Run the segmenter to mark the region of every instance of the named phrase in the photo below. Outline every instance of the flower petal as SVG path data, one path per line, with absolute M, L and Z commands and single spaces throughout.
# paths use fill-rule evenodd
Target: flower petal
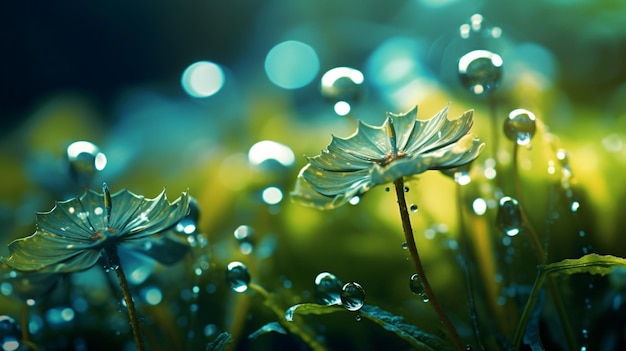
M 135 215 L 132 220 L 128 222 L 125 229 L 124 240 L 129 240 L 141 238 L 169 230 L 181 220 L 189 213 L 189 197 L 188 192 L 183 192 L 183 194 L 173 202 L 169 204 L 164 191 L 156 199 L 144 199 L 140 206 L 135 208 Z
M 305 206 L 309 207 L 313 207 L 322 210 L 328 210 L 336 207 L 331 204 L 333 204 L 334 196 L 327 196 L 323 195 L 318 192 L 300 175 L 299 175 L 296 181 L 295 188 L 290 194 L 291 200 Z
M 387 113 L 387 119 L 385 122 L 384 127 L 388 122 L 389 118 L 391 118 L 393 122 L 393 126 L 396 134 L 396 150 L 405 150 L 406 145 L 409 141 L 415 126 L 417 122 L 417 117 L 418 107 L 416 106 L 411 110 L 402 114 Z
M 100 250 L 96 248 L 94 244 L 89 244 L 68 242 L 67 238 L 59 236 L 39 228 L 34 235 L 15 240 L 8 245 L 10 256 L 2 259 L 5 263 L 14 269 L 22 271 L 32 271 L 45 270 L 51 272 L 70 272 L 84 270 L 89 268 L 95 264 L 100 255 Z
M 387 132 L 384 127 L 374 127 L 360 121 L 356 132 L 347 138 L 342 138 L 334 136 L 327 149 L 331 153 L 343 153 L 368 161 L 378 161 L 384 159 L 387 153 L 391 152 L 391 146 Z
M 346 153 L 332 153 L 327 150 L 323 150 L 320 155 L 307 158 L 310 164 L 315 167 L 318 168 L 331 171 L 340 171 L 345 170 L 349 171 L 358 170 L 370 167 L 372 162 L 361 159 Z
M 310 166 L 304 168 L 301 173 L 303 178 L 317 191 L 323 195 L 330 196 L 334 196 L 346 192 L 352 192 L 353 189 L 357 189 L 357 193 L 361 193 L 369 190 L 370 174 L 370 170 L 368 169 L 353 171 L 339 172 L 341 171 L 326 171 Z
M 171 231 L 167 231 L 161 235 L 154 235 L 149 238 L 143 238 L 135 240 L 130 240 L 124 241 L 122 247 L 139 253 L 149 257 L 163 264 L 168 265 L 174 264 L 178 262 L 190 251 L 190 247 L 187 242 Z

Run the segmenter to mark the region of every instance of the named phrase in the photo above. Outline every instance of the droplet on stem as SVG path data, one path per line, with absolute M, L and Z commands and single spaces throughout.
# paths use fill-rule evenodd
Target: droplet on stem
M 428 302 L 429 298 L 423 286 L 418 274 L 413 274 L 410 278 L 409 283 L 409 287 L 412 293 L 416 294 L 422 298 L 423 302 Z
M 499 55 L 487 50 L 473 50 L 464 55 L 459 59 L 458 66 L 458 72 L 460 80 L 463 86 L 468 89 L 475 95 L 482 95 L 490 92 L 496 89 L 499 85 L 502 79 L 502 72 L 503 60 Z
M 250 282 L 250 275 L 248 269 L 245 264 L 237 261 L 233 261 L 227 265 L 226 273 L 225 277 L 227 282 L 230 286 L 233 291 L 238 292 L 244 292 L 248 289 L 248 285 Z
M 531 140 L 535 133 L 536 129 L 536 117 L 532 112 L 524 109 L 515 109 L 509 113 L 508 118 L 505 119 L 503 128 L 506 136 L 510 140 L 517 143 L 519 145 L 529 145 Z
M 506 235 L 510 236 L 514 236 L 519 234 L 521 226 L 522 226 L 521 211 L 518 200 L 508 196 L 500 198 L 499 205 L 496 220 L 499 227 Z

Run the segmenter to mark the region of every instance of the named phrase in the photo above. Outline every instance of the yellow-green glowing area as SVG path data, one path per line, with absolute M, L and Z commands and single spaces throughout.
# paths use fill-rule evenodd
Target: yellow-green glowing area
M 225 77 L 222 68 L 218 65 L 209 61 L 198 61 L 187 67 L 184 71 L 181 78 L 181 85 L 185 92 L 192 97 L 197 98 L 204 98 L 209 97 L 217 93 L 223 86 L 225 81 Z
M 270 50 L 266 56 L 264 65 L 266 74 L 271 82 L 279 87 L 286 89 L 297 89 L 303 87 L 312 82 L 319 70 L 320 66 L 320 62 L 316 51 L 310 46 L 299 41 L 290 40 L 279 43 Z

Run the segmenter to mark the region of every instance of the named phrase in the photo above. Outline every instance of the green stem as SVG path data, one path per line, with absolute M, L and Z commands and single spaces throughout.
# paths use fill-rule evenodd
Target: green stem
M 132 296 L 130 293 L 129 286 L 120 261 L 117 250 L 117 246 L 112 245 L 104 249 L 109 260 L 109 265 L 115 272 L 123 294 L 124 301 L 126 305 L 129 317 L 134 339 L 138 351 L 143 351 L 145 350 L 139 327 L 139 319 Z
M 394 182 L 402 224 L 406 242 L 416 271 L 419 277 L 425 292 L 430 302 L 441 321 L 451 337 L 456 347 L 459 351 L 466 350 L 455 328 L 447 316 L 435 295 L 428 281 L 422 264 L 419 255 L 414 238 L 408 210 L 404 193 L 404 182 L 402 177 L 394 181 Z
M 547 276 L 547 284 L 548 291 L 554 301 L 557 312 L 565 334 L 569 349 L 576 350 L 576 339 L 568 317 L 563 299 L 556 283 L 552 276 Z M 547 254 L 543 248 L 539 240 L 536 232 L 524 210 L 524 206 L 520 205 L 520 210 L 522 222 L 530 240 L 540 264 L 545 264 L 547 260 Z M 513 177 L 516 191 L 519 203 L 524 203 L 522 198 L 523 188 L 519 172 L 518 161 L 519 144 L 514 143 L 513 150 L 513 156 L 512 165 Z M 526 307 L 531 309 L 534 304 L 536 299 L 536 295 L 535 298 L 528 301 Z M 525 324 L 520 324 L 518 327 L 524 326 L 525 330 Z M 543 284 L 543 279 L 538 282 Z M 521 332 L 517 329 L 516 333 Z
M 298 336 L 314 351 L 327 351 L 326 347 L 320 343 L 311 335 L 304 330 L 295 322 L 285 320 L 285 309 L 280 307 L 275 301 L 272 295 L 261 286 L 253 283 L 251 283 L 247 286 L 261 295 L 264 300 L 264 304 L 270 308 L 279 318 L 279 323 L 293 334 Z

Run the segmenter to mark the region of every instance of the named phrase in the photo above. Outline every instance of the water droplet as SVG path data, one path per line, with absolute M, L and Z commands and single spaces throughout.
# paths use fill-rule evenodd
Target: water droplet
M 226 280 L 229 285 L 233 291 L 240 292 L 244 292 L 248 289 L 248 285 L 250 282 L 250 276 L 249 272 L 247 268 L 242 262 L 235 261 L 228 264 L 226 272 Z
M 341 290 L 341 301 L 343 305 L 347 310 L 352 311 L 359 311 L 363 307 L 365 299 L 365 292 L 362 286 L 355 282 L 349 282 L 344 285 Z
M 21 331 L 19 326 L 13 318 L 5 315 L 1 315 L 0 318 L 0 348 L 5 351 L 11 351 L 18 350 L 21 345 Z
M 571 202 L 570 208 L 572 212 L 576 212 L 578 211 L 580 207 L 580 203 L 576 200 Z
M 403 190 L 404 190 L 405 193 L 408 193 L 410 190 L 411 189 L 407 186 L 405 186 Z
M 285 317 L 284 317 L 286 321 L 292 322 L 294 318 L 294 313 L 298 305 L 293 305 L 295 306 L 292 306 L 285 311 Z
M 337 305 L 341 304 L 342 283 L 336 276 L 331 273 L 327 272 L 322 272 L 317 275 L 315 279 L 315 286 L 314 293 L 315 299 L 318 304 L 329 305 Z
M 283 193 L 281 189 L 277 187 L 271 186 L 263 190 L 261 195 L 263 202 L 269 205 L 275 205 L 279 203 L 283 200 Z
M 472 203 L 472 209 L 475 214 L 479 216 L 481 216 L 485 214 L 487 209 L 487 202 L 482 198 L 476 198 Z
M 357 313 L 355 316 L 355 320 L 358 322 L 360 322 L 362 319 L 362 317 L 360 313 Z
M 504 233 L 510 236 L 514 236 L 519 234 L 522 223 L 521 216 L 521 212 L 518 201 L 516 199 L 506 196 L 501 198 L 499 202 L 499 206 L 497 214 L 497 224 Z
M 385 187 L 385 191 L 388 192 L 390 192 L 390 187 Z
M 467 344 L 465 347 L 465 351 L 473 351 L 473 347 L 471 345 Z
M 458 66 L 458 71 L 460 80 L 463 86 L 468 89 L 475 95 L 480 95 L 488 93 L 496 89 L 500 83 L 502 78 L 502 70 L 503 60 L 499 55 L 487 50 L 473 50 L 464 55 L 459 59 Z
M 355 196 L 353 197 L 349 200 L 349 203 L 352 205 L 356 205 L 360 203 L 360 198 L 359 196 Z
M 322 77 L 320 87 L 322 96 L 332 102 L 342 101 L 348 103 L 358 101 L 364 92 L 363 86 L 364 76 L 362 72 L 356 69 L 347 67 L 336 67 L 326 72 Z
M 409 287 L 412 293 L 417 295 L 421 297 L 422 298 L 423 302 L 428 302 L 429 300 L 428 296 L 425 291 L 418 274 L 413 274 L 410 278 L 409 283 Z
M 189 213 L 182 220 L 178 222 L 174 228 L 175 231 L 182 234 L 193 234 L 197 232 L 197 223 L 199 219 L 200 213 L 199 205 L 196 199 L 190 196 L 189 199 Z
M 418 205 L 414 204 L 411 204 L 410 206 L 410 210 L 415 213 L 416 212 L 418 211 Z
M 406 250 L 408 248 L 408 244 L 406 242 L 402 242 L 401 246 L 402 248 L 402 249 Z
M 100 151 L 100 148 L 94 144 L 88 141 L 76 141 L 69 145 L 66 150 L 66 157 L 69 164 L 70 175 L 77 184 L 82 187 L 89 185 L 97 172 L 101 171 L 106 167 L 107 161 L 106 155 Z
M 254 231 L 252 227 L 245 225 L 239 225 L 235 230 L 233 234 L 239 245 L 240 251 L 244 254 L 250 254 L 254 249 L 253 241 L 254 237 Z
M 520 145 L 529 145 L 531 140 L 535 133 L 536 129 L 536 117 L 532 112 L 524 109 L 515 109 L 509 113 L 508 118 L 505 119 L 503 128 L 505 134 L 508 139 Z

